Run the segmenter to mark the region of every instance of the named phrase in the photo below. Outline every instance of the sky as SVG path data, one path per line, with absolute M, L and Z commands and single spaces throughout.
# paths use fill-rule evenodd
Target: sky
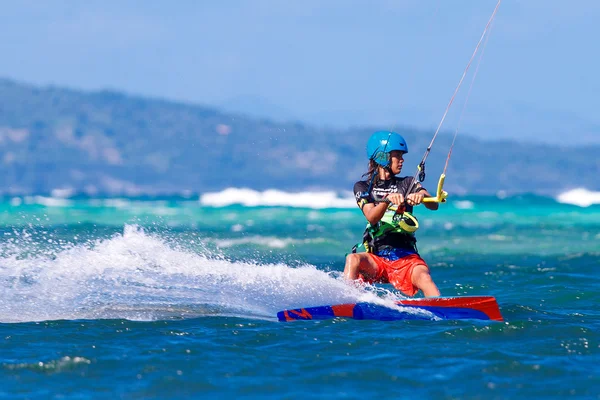
M 85 90 L 112 90 L 214 107 L 281 120 L 294 119 L 317 125 L 346 127 L 357 125 L 382 126 L 408 125 L 424 129 L 436 128 L 498 0 L 377 0 L 281 1 L 277 0 L 215 1 L 47 0 L 0 1 L 0 77 L 38 85 L 53 85 Z M 598 50 L 600 3 L 596 0 L 502 0 L 479 64 L 475 60 L 444 125 L 446 131 L 456 130 L 490 140 L 509 138 L 541 143 L 581 144 L 600 143 L 600 100 L 600 54 Z M 464 108 L 475 68 L 478 72 Z

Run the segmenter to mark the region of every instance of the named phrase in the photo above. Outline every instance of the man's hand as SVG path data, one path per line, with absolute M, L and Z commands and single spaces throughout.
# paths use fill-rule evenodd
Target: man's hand
M 397 205 L 402 205 L 404 202 L 404 197 L 402 194 L 398 193 L 391 193 L 386 196 L 385 200 L 390 203 Z
M 422 203 L 422 201 L 425 196 L 425 191 L 418 191 L 420 192 L 408 194 L 406 199 L 408 205 L 415 206 Z

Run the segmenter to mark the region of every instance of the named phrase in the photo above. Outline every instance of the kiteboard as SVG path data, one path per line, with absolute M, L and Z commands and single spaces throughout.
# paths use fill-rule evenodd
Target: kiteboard
M 383 321 L 406 320 L 477 320 L 504 321 L 496 299 L 491 296 L 459 296 L 457 297 L 443 297 L 412 299 L 405 299 L 395 302 L 398 307 L 392 308 L 377 304 L 365 302 L 312 307 L 284 310 L 277 313 L 278 321 L 308 320 L 319 320 L 335 318 L 349 318 L 359 320 L 378 320 Z

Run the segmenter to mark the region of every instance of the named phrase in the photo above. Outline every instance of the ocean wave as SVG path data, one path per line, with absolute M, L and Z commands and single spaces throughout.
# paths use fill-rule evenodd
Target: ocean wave
M 576 188 L 560 194 L 556 199 L 559 203 L 576 205 L 582 207 L 588 207 L 596 204 L 600 204 L 600 192 L 591 191 L 585 188 Z
M 32 363 L 19 363 L 15 364 L 7 363 L 3 364 L 4 368 L 8 370 L 15 370 L 26 369 L 39 372 L 60 372 L 74 369 L 80 365 L 90 365 L 92 361 L 84 357 L 74 356 L 75 357 L 65 356 L 62 358 L 45 362 L 40 361 Z
M 34 204 L 41 205 L 47 207 L 70 207 L 74 205 L 74 202 L 63 198 L 57 197 L 35 196 L 27 196 L 23 199 L 25 204 Z M 22 203 L 18 203 L 19 206 Z
M 244 245 L 255 245 L 281 249 L 298 244 L 307 244 L 307 245 L 319 243 L 325 243 L 326 239 L 322 238 L 310 239 L 295 239 L 290 237 L 286 238 L 281 238 L 272 236 L 266 237 L 257 235 L 257 236 L 246 237 L 237 239 L 219 239 L 214 241 L 219 248 L 227 248 Z
M 475 206 L 474 202 L 473 201 L 465 200 L 458 200 L 460 201 L 455 201 L 454 204 L 455 208 L 460 209 L 469 210 L 474 208 Z
M 248 207 L 269 206 L 308 208 L 322 209 L 323 208 L 356 208 L 356 203 L 354 197 L 349 193 L 345 195 L 340 195 L 334 191 L 312 192 L 303 192 L 293 193 L 272 189 L 261 192 L 245 188 L 229 188 L 220 192 L 206 193 L 200 196 L 200 202 L 203 206 L 222 207 L 238 204 Z

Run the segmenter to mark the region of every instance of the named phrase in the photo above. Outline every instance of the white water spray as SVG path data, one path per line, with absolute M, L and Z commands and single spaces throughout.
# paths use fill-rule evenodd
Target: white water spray
M 141 227 L 126 225 L 123 233 L 85 245 L 64 245 L 60 250 L 49 253 L 26 256 L 18 254 L 19 241 L 13 244 L 13 253 L 0 258 L 0 322 L 19 322 L 64 319 L 119 319 L 151 320 L 170 318 L 188 318 L 211 315 L 222 315 L 274 319 L 277 311 L 282 309 L 361 301 L 368 301 L 393 305 L 393 296 L 383 299 L 376 295 L 345 284 L 340 278 L 309 265 L 294 268 L 284 264 L 256 264 L 230 261 L 192 252 L 173 245 L 159 235 L 146 233 Z

